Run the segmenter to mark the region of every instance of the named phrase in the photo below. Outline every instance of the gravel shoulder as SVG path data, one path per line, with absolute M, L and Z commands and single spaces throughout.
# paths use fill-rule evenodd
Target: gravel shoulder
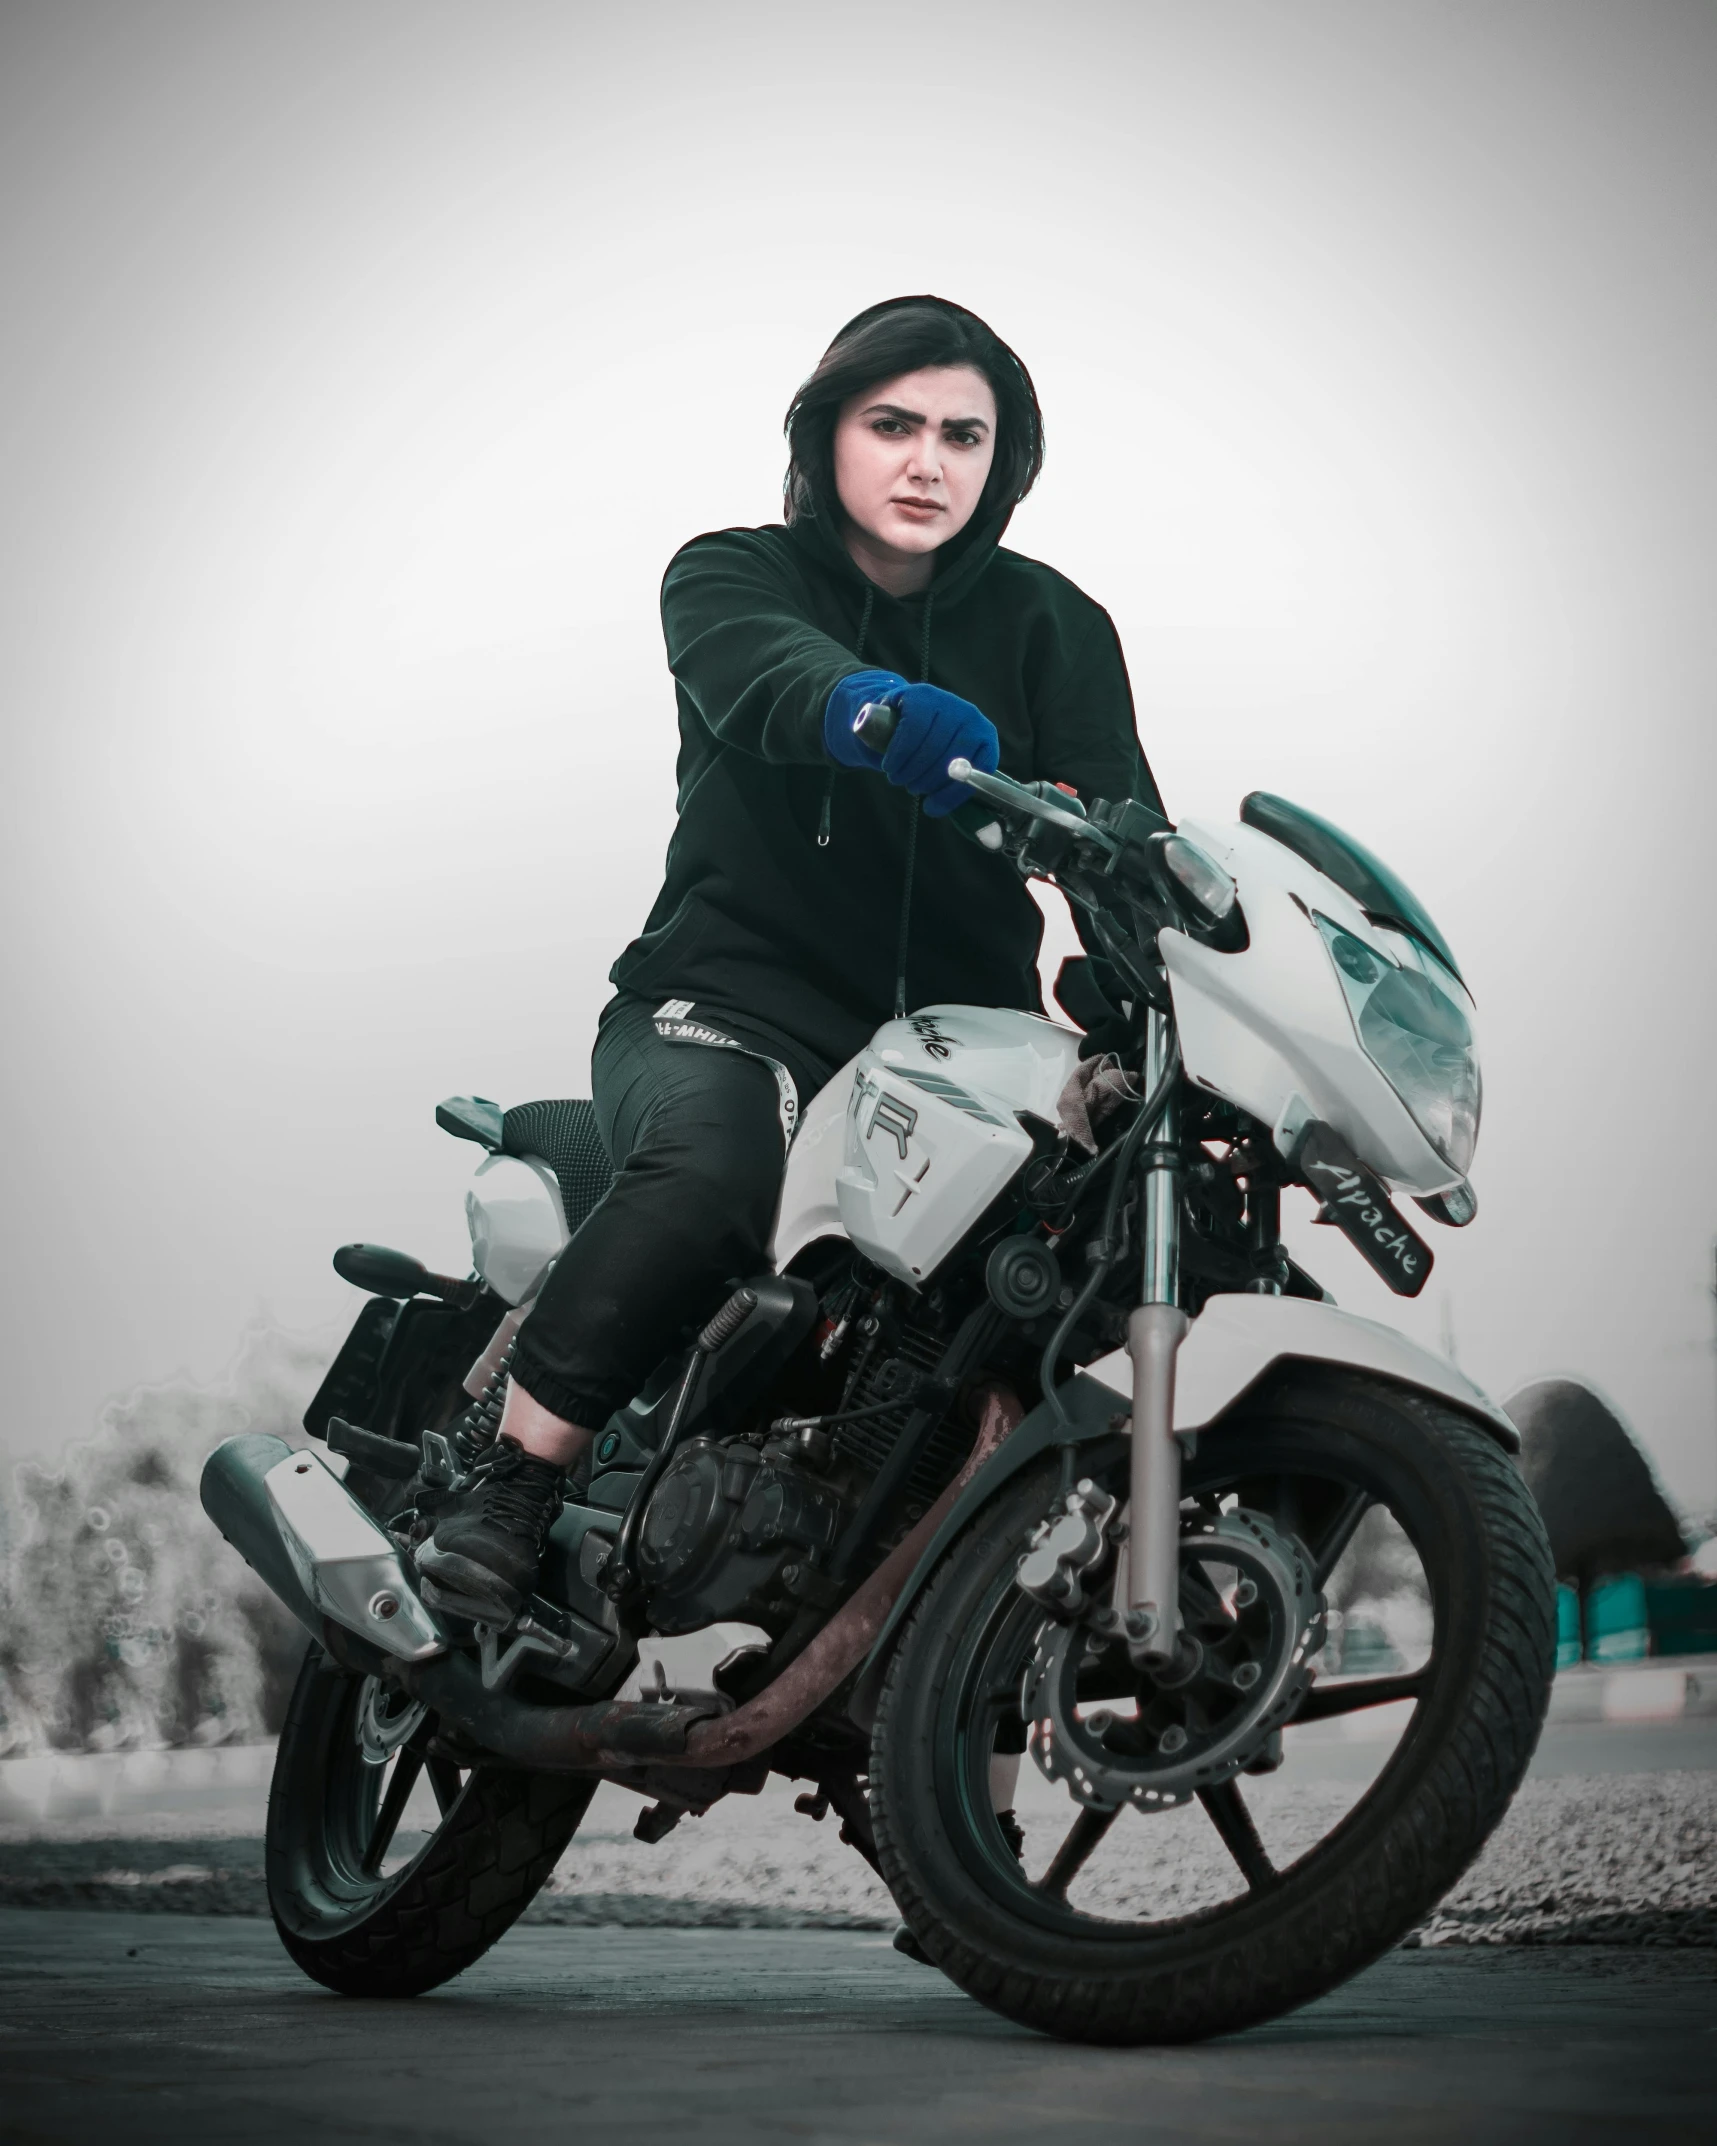
M 1645 1663 L 1618 1671 L 1586 1666 L 1557 1678 L 1549 1721 L 1527 1780 L 1485 1853 L 1408 1943 L 1410 1947 L 1608 1946 L 1709 1949 L 1717 1945 L 1717 1663 L 1680 1668 Z M 266 1915 L 261 1836 L 273 1750 L 262 1745 L 0 1761 L 0 1907 L 255 1918 Z M 794 1786 L 774 1780 L 759 1797 L 732 1797 L 650 1846 L 633 1838 L 638 1799 L 607 1785 L 527 1920 L 570 1927 L 892 1931 L 898 1919 L 885 1889 L 827 1818 L 820 1825 L 794 1812 Z M 1291 1861 L 1339 1819 L 1383 1765 L 1399 1728 L 1385 1709 L 1290 1732 L 1289 1762 L 1278 1775 L 1246 1782 L 1246 1800 L 1277 1867 Z M 1145 1818 L 1129 1813 L 1073 1897 L 1091 1910 L 1185 1912 L 1225 1896 L 1234 1872 L 1199 1811 L 1188 1809 Z M 1044 1858 L 1067 1827 L 1066 1804 L 1028 1763 L 1016 1799 L 1031 1851 Z
M 1717 1947 L 1717 1771 L 1530 1778 L 1480 1860 L 1408 1943 L 1412 1945 L 1602 1945 Z M 732 1798 L 651 1846 L 632 1837 L 637 1799 L 607 1787 L 527 1920 L 581 1927 L 892 1930 L 898 1919 L 885 1889 L 856 1853 L 840 1844 L 832 1819 L 818 1824 L 794 1812 L 792 1787 L 775 1782 L 758 1798 Z M 25 1838 L 0 1842 L 0 1906 L 239 1916 L 265 1915 L 261 1837 L 250 1834 Z M 1234 1882 L 1223 1852 L 1196 1807 L 1132 1822 L 1132 1835 L 1079 1903 L 1095 1909 L 1183 1912 L 1223 1895 Z M 1290 1860 L 1337 1821 L 1359 1791 L 1355 1783 L 1261 1781 L 1246 1790 L 1262 1835 L 1278 1865 Z M 1028 1774 L 1021 1779 L 1020 1816 L 1034 1847 L 1045 1847 L 1067 1823 L 1054 1792 Z

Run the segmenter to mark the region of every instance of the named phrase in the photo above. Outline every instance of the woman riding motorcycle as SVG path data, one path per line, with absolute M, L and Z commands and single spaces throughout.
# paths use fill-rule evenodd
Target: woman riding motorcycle
M 557 1260 L 518 1335 L 500 1433 L 417 1555 L 437 1600 L 491 1620 L 510 1620 L 529 1591 L 571 1467 L 658 1361 L 744 1277 L 762 1268 L 797 1111 L 890 1015 L 945 1001 L 1042 1011 L 1036 971 L 1042 920 L 1013 867 L 962 836 L 948 819 L 969 793 L 946 779 L 949 760 L 1161 807 L 1137 737 L 1125 663 L 1109 616 L 1062 575 L 999 544 L 1042 465 L 1042 417 L 1027 369 L 982 320 L 948 301 L 919 295 L 874 305 L 844 326 L 789 407 L 784 523 L 698 536 L 667 567 L 661 613 L 679 709 L 678 812 L 662 890 L 641 932 L 616 962 L 593 1056 L 593 1097 L 615 1182 Z M 900 714 L 881 757 L 852 735 L 858 709 L 886 696 Z

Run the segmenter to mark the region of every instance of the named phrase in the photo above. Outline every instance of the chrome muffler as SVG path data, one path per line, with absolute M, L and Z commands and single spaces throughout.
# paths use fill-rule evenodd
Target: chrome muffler
M 246 1434 L 223 1441 L 205 1463 L 200 1482 L 201 1504 L 222 1535 L 314 1636 L 322 1639 L 327 1618 L 400 1662 L 422 1662 L 448 1652 L 448 1640 L 418 1593 L 402 1550 L 316 1454 L 270 1435 Z

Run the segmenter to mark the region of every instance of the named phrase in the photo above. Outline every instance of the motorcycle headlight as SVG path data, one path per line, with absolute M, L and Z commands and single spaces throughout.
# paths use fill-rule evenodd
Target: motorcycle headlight
M 1436 959 L 1416 943 L 1403 941 L 1404 960 L 1397 964 L 1319 914 L 1314 918 L 1334 966 L 1362 1049 L 1397 1094 L 1427 1139 L 1452 1169 L 1465 1178 L 1475 1153 L 1482 1099 L 1482 1087 L 1473 1027 L 1456 994 L 1461 988 Z

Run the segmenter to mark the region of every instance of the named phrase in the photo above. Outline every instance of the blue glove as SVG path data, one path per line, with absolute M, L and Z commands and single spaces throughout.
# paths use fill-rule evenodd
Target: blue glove
M 994 772 L 999 764 L 999 744 L 995 727 L 974 704 L 931 684 L 911 684 L 895 697 L 901 715 L 896 730 L 882 760 L 882 771 L 889 781 L 924 799 L 927 817 L 945 817 L 974 798 L 967 785 L 948 781 L 946 768 L 952 759 L 963 756 L 984 773 Z
M 924 799 L 926 816 L 943 818 L 971 800 L 973 792 L 965 785 L 948 781 L 946 771 L 950 759 L 963 756 L 983 772 L 994 772 L 999 764 L 999 744 L 995 728 L 976 706 L 953 694 L 928 684 L 903 684 L 892 674 L 862 671 L 842 680 L 831 695 L 825 713 L 825 743 L 832 756 L 847 766 L 880 768 L 889 781 Z M 885 754 L 880 759 L 851 735 L 851 722 L 864 702 L 887 696 L 899 709 L 899 722 Z
M 860 709 L 868 703 L 896 697 L 906 690 L 906 680 L 885 670 L 862 670 L 849 674 L 834 687 L 826 704 L 823 725 L 825 750 L 838 764 L 855 769 L 880 770 L 883 764 L 881 756 L 860 742 L 853 734 L 853 724 Z

